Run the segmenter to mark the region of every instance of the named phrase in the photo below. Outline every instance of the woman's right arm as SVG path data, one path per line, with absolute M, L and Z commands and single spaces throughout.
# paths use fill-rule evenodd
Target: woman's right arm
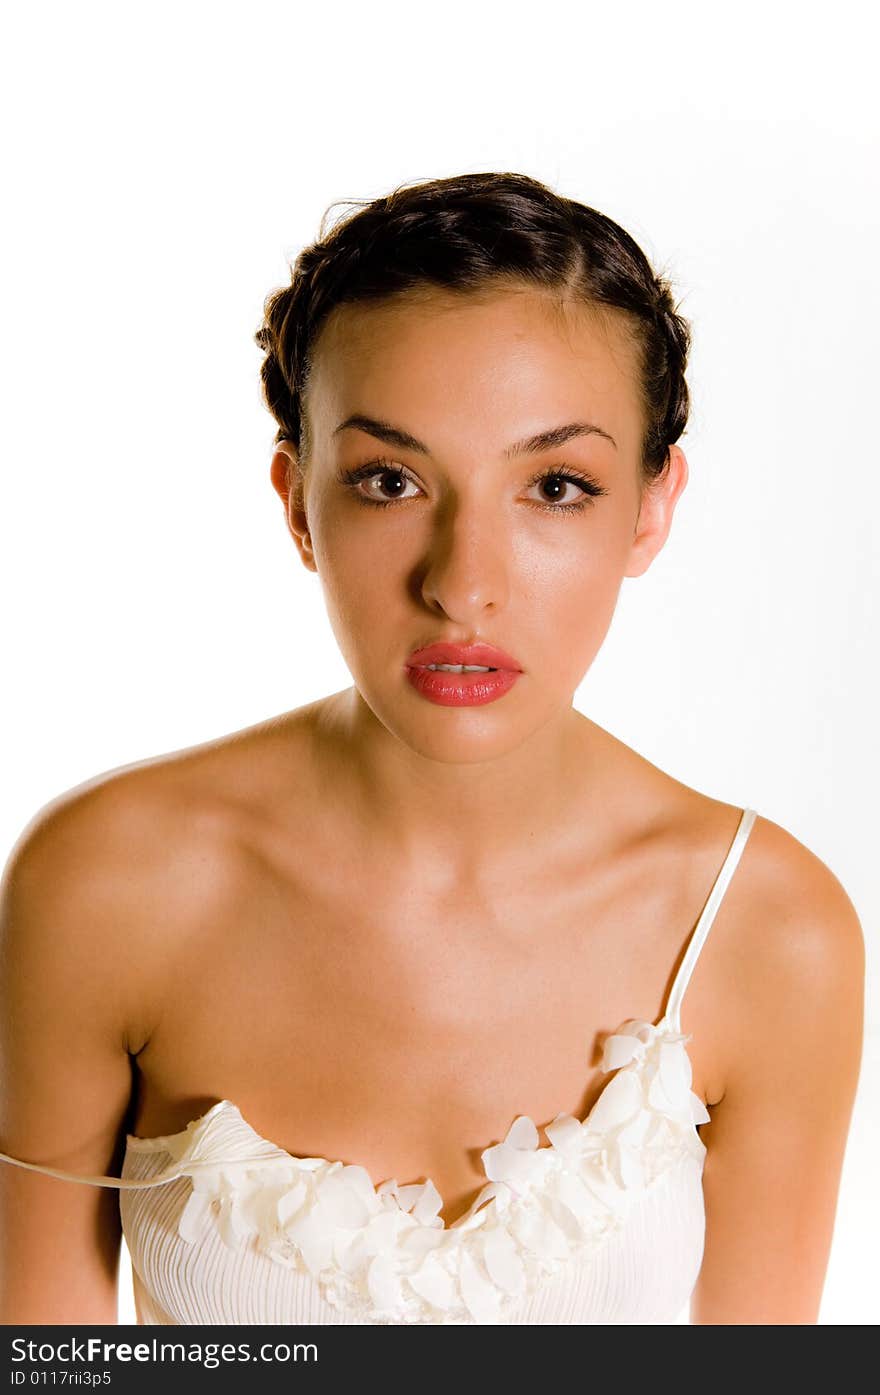
M 138 848 L 125 839 L 131 823 L 128 795 L 112 783 L 58 800 L 31 822 L 8 859 L 0 884 L 0 1151 L 17 1158 L 80 1174 L 119 1175 L 132 1094 L 133 1056 L 143 1043 L 130 1039 L 139 1032 L 136 995 L 145 897 L 137 876 Z M 121 1234 L 118 1190 L 52 1178 L 0 1160 L 0 1324 L 116 1324 L 117 1280 Z

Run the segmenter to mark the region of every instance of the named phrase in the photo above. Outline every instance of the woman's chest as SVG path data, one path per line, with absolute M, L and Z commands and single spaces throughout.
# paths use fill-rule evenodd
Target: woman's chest
M 146 1138 L 179 1130 L 219 1099 L 232 1100 L 256 1132 L 292 1153 L 361 1164 L 376 1183 L 394 1177 L 403 1184 L 431 1177 L 444 1199 L 444 1220 L 454 1220 L 485 1180 L 480 1154 L 503 1138 L 514 1118 L 525 1113 L 541 1126 L 562 1111 L 583 1119 L 607 1082 L 601 1067 L 602 1039 L 628 1017 L 656 1020 L 683 937 L 668 929 L 676 911 L 667 897 L 643 896 L 621 917 L 608 888 L 572 885 L 462 887 L 459 896 L 436 899 L 411 878 L 350 878 L 342 875 L 279 879 L 255 874 L 235 912 L 192 936 L 176 959 L 151 1039 L 138 1057 L 139 1085 L 134 1133 Z M 702 1094 L 697 1050 L 694 1089 Z

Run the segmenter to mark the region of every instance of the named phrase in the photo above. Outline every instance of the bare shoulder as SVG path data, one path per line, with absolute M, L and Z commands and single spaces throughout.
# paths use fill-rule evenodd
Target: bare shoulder
M 723 1092 L 701 1134 L 708 1150 L 703 1182 L 707 1221 L 705 1255 L 690 1315 L 696 1323 L 811 1323 L 817 1320 L 834 1224 L 838 1188 L 861 1062 L 864 984 L 864 941 L 856 910 L 836 875 L 814 852 L 773 821 L 758 817 L 718 918 L 719 936 L 711 996 L 722 1063 Z
M 753 1041 L 759 1028 L 762 1040 L 798 1020 L 805 1023 L 834 1022 L 843 1014 L 861 1016 L 864 970 L 864 937 L 855 907 L 837 876 L 820 857 L 777 823 L 758 815 L 744 853 L 737 919 L 738 959 L 744 992 L 740 1002 L 745 1030 Z
M 47 965 L 54 964 L 82 1001 L 106 1019 L 107 1030 L 119 1034 L 134 1055 L 149 1037 L 153 1019 L 161 1012 L 163 986 L 186 943 L 228 899 L 242 872 L 235 818 L 228 802 L 218 795 L 223 783 L 209 774 L 222 761 L 219 752 L 196 749 L 103 775 L 62 794 L 38 811 L 23 830 L 6 861 L 0 884 L 0 947 L 7 967 L 14 964 L 29 981 L 44 982 Z
M 133 1102 L 133 1061 L 161 1020 L 173 984 L 197 935 L 209 933 L 232 889 L 242 882 L 229 803 L 216 796 L 224 781 L 208 777 L 216 759 L 184 754 L 101 776 L 54 799 L 30 820 L 7 858 L 0 881 L 0 1150 L 11 1158 L 50 1166 L 82 1176 L 119 1174 Z M 0 1233 L 9 1264 L 0 1265 L 0 1319 L 7 1322 L 115 1322 L 120 1217 L 117 1193 L 109 1189 L 70 1186 L 39 1173 L 10 1165 L 0 1168 Z
M 693 1034 L 705 1097 L 711 1108 L 736 1087 L 781 1080 L 780 1061 L 793 1057 L 802 1067 L 851 1076 L 861 1035 L 865 958 L 864 938 L 856 909 L 837 875 L 811 848 L 770 818 L 757 813 L 714 920 L 708 944 L 700 956 L 684 999 L 682 1029 Z M 688 905 L 701 910 L 739 827 L 743 809 L 673 784 L 668 805 L 677 809 L 668 859 L 674 874 L 669 880 L 686 888 Z M 834 1050 L 829 1050 L 828 1032 L 834 1037 Z
M 711 932 L 711 952 L 704 955 L 705 975 L 690 1006 L 691 1026 L 712 1040 L 712 1091 L 709 1105 L 719 1104 L 708 1134 L 717 1141 L 723 1131 L 752 1107 L 768 1110 L 776 1128 L 783 1117 L 790 1119 L 800 1098 L 808 1115 L 824 1109 L 826 1117 L 837 1116 L 838 1139 L 845 1131 L 859 1076 L 863 1031 L 865 956 L 864 937 L 856 909 L 838 877 L 817 854 L 780 825 L 761 815 L 757 816 Z

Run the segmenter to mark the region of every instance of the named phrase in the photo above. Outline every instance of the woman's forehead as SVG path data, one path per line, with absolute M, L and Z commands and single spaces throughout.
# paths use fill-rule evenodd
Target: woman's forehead
M 562 292 L 515 283 L 492 284 L 472 291 L 453 291 L 442 287 L 418 286 L 382 299 L 345 302 L 335 307 L 320 329 L 312 351 L 312 359 L 323 356 L 361 359 L 366 350 L 374 355 L 446 342 L 457 347 L 459 339 L 473 336 L 496 344 L 500 340 L 560 340 L 574 355 L 629 346 L 630 336 L 622 313 Z
M 459 421 L 497 417 L 509 433 L 512 416 L 572 419 L 572 412 L 603 413 L 611 423 L 604 428 L 612 435 L 637 442 L 643 425 L 637 349 L 622 315 L 530 288 L 510 288 L 466 294 L 420 290 L 379 302 L 360 302 L 337 307 L 320 332 L 313 353 L 308 393 L 308 413 L 318 433 L 332 432 L 345 417 L 356 412 L 398 420 L 402 413 L 430 422 L 440 413 L 446 422 L 451 410 Z

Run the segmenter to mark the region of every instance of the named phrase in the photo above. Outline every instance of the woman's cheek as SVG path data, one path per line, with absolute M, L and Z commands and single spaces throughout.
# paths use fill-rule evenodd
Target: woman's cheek
M 549 637 L 557 657 L 557 669 L 564 667 L 572 687 L 578 685 L 596 657 L 609 630 L 615 611 L 623 579 L 626 551 L 618 539 L 594 539 L 565 560 L 565 565 L 546 569 L 540 583 L 531 588 L 532 604 L 539 607 L 544 617 L 544 633 Z

